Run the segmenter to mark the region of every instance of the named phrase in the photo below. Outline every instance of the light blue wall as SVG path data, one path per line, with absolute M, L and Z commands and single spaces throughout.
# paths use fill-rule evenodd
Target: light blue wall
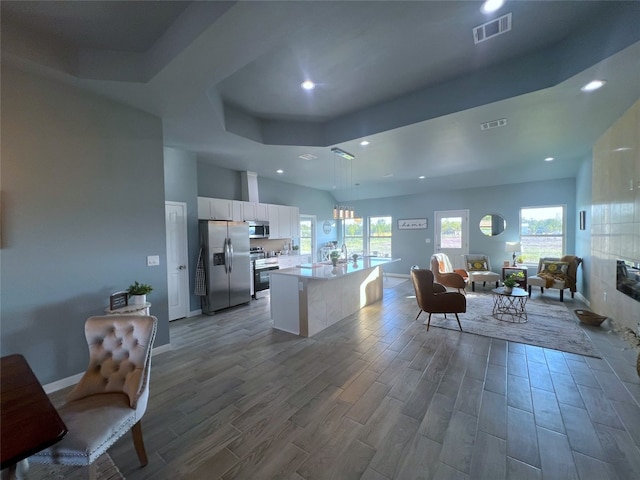
M 504 250 L 504 242 L 519 240 L 519 209 L 524 206 L 537 206 L 549 204 L 563 204 L 567 206 L 567 252 L 575 252 L 575 179 L 563 179 L 547 182 L 532 182 L 488 188 L 465 189 L 433 192 L 400 197 L 385 198 L 354 202 L 357 214 L 364 217 L 375 215 L 391 215 L 394 221 L 392 255 L 403 260 L 385 268 L 390 273 L 408 274 L 411 265 L 427 267 L 431 256 L 434 252 L 434 212 L 445 210 L 469 210 L 469 252 L 489 254 L 494 271 L 510 256 Z M 493 237 L 488 237 L 482 234 L 478 227 L 481 217 L 489 213 L 498 213 L 506 219 L 507 226 L 503 234 Z M 404 218 L 428 218 L 428 230 L 397 230 L 397 220 Z M 430 243 L 425 242 L 428 237 Z
M 20 71 L 3 63 L 1 88 L 2 156 L 2 177 L 1 322 L 1 355 L 19 353 L 24 355 L 40 381 L 44 384 L 83 372 L 88 363 L 88 351 L 84 335 L 84 322 L 88 316 L 104 314 L 111 292 L 126 289 L 135 279 L 155 287 L 149 298 L 160 324 L 155 346 L 169 344 L 164 207 L 162 126 L 159 118 L 76 89 Z M 146 267 L 146 255 L 160 255 L 161 267 Z
M 200 297 L 193 295 L 195 279 L 195 272 L 199 250 L 198 231 L 197 193 L 198 175 L 197 159 L 195 154 L 168 147 L 164 149 L 164 164 L 165 200 L 170 201 L 183 202 L 187 204 L 187 230 L 188 240 L 190 311 L 196 311 L 201 308 Z
M 576 214 L 575 224 L 576 231 L 576 254 L 584 260 L 578 275 L 577 290 L 589 301 L 590 284 L 589 279 L 592 267 L 591 250 L 591 216 L 592 194 L 592 181 L 593 177 L 592 172 L 593 158 L 590 154 L 583 162 L 576 178 L 576 212 L 584 210 L 586 218 L 586 226 L 585 230 L 580 230 L 578 214 Z

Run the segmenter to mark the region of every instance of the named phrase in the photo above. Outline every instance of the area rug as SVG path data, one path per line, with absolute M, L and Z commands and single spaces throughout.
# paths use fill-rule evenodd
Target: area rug
M 529 298 L 526 304 L 526 311 L 529 320 L 525 323 L 514 323 L 498 320 L 492 316 L 493 300 L 491 293 L 467 292 L 467 312 L 459 315 L 464 332 L 495 338 L 588 356 L 601 358 L 600 353 L 583 330 L 575 316 L 564 304 L 557 301 L 534 298 Z M 447 315 L 446 320 L 442 314 L 433 314 L 431 320 L 431 327 L 435 327 L 460 330 L 454 315 Z M 429 316 L 424 312 L 420 318 Z M 428 318 L 424 318 L 425 326 Z
M 88 471 L 86 467 L 56 465 L 38 464 L 29 461 L 29 468 L 27 474 L 27 479 L 32 480 L 86 480 L 88 477 Z M 97 480 L 125 480 L 125 478 L 114 463 L 109 455 L 105 453 L 96 460 L 97 472 Z

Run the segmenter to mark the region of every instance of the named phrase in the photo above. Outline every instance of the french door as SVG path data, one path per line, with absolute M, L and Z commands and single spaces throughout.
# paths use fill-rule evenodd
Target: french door
M 468 231 L 469 210 L 458 210 L 454 211 L 435 211 L 435 253 L 443 253 L 448 256 L 454 268 L 463 268 L 462 255 L 469 254 L 468 237 L 469 229 Z

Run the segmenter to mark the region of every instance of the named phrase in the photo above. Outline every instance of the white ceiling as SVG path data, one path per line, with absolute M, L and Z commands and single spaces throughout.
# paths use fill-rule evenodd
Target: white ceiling
M 595 141 L 640 95 L 640 2 L 552 1 L 511 1 L 494 15 L 482 15 L 478 1 L 246 2 L 95 1 L 45 2 L 2 1 L 2 61 L 7 61 L 161 116 L 166 145 L 198 153 L 199 160 L 231 169 L 256 171 L 259 176 L 330 191 L 338 201 L 409 194 L 429 190 L 486 186 L 574 176 Z M 513 30 L 475 46 L 472 28 L 511 11 Z M 604 88 L 588 95 L 579 88 L 593 78 L 608 80 Z M 506 117 L 508 126 L 481 132 L 481 123 Z M 357 156 L 351 163 L 330 153 L 335 145 Z M 313 92 L 302 91 L 299 84 L 308 77 L 319 85 Z M 299 154 L 315 154 L 315 160 L 300 160 Z M 358 143 L 365 138 L 372 143 L 364 148 Z

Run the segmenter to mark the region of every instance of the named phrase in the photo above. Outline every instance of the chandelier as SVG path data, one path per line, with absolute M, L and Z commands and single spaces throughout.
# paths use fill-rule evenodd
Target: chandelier
M 352 161 L 355 160 L 355 156 L 341 149 L 335 147 L 330 150 L 335 154 L 349 162 L 349 171 L 345 168 L 338 173 L 337 172 L 335 160 L 334 163 L 334 179 L 339 178 L 340 187 L 342 187 L 342 173 L 344 173 L 345 181 L 345 189 L 348 185 L 351 193 L 352 189 L 353 173 L 353 166 Z M 353 206 L 337 205 L 333 205 L 333 219 L 351 219 L 355 218 L 355 210 Z M 350 179 L 346 177 L 350 174 Z

